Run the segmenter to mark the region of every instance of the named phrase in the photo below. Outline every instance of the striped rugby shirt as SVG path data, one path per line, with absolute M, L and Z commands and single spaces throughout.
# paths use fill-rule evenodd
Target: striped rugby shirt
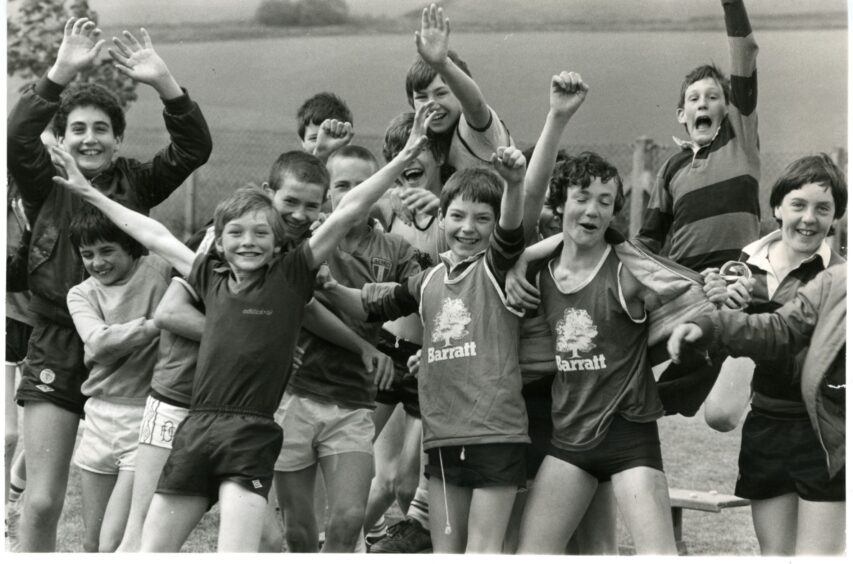
M 708 267 L 718 267 L 727 261 L 738 259 L 741 249 L 758 238 L 760 210 L 758 195 L 759 191 L 760 165 L 756 107 L 757 101 L 756 59 L 758 48 L 753 36 L 746 11 L 741 0 L 722 0 L 731 58 L 731 89 L 729 110 L 712 142 L 704 147 L 696 147 L 688 142 L 679 142 L 682 150 L 668 159 L 660 169 L 636 241 L 655 253 L 660 253 L 668 238 L 669 248 L 668 256 L 678 263 L 698 271 Z

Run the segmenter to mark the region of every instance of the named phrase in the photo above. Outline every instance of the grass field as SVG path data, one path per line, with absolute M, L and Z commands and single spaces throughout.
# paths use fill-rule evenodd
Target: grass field
M 706 426 L 701 413 L 691 419 L 678 416 L 665 417 L 659 421 L 665 468 L 670 486 L 701 491 L 715 490 L 722 493 L 732 493 L 737 472 L 737 457 L 740 438 L 740 429 L 725 434 L 717 433 Z M 752 527 L 749 507 L 729 509 L 719 514 L 685 511 L 683 525 L 683 538 L 691 555 L 758 555 L 758 548 Z M 83 526 L 80 510 L 80 473 L 73 467 L 64 511 L 59 528 L 57 549 L 61 552 L 80 552 Z M 184 548 L 185 552 L 209 552 L 215 550 L 219 510 L 215 507 L 203 520 L 191 536 Z M 630 545 L 630 538 L 620 523 L 620 545 Z M 395 521 L 401 515 L 395 507 L 388 516 Z

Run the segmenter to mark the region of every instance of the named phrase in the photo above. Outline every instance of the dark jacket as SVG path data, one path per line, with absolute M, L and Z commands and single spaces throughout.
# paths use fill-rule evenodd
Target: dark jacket
M 9 173 L 17 184 L 28 216 L 35 217 L 28 259 L 28 283 L 32 294 L 31 311 L 63 325 L 73 326 L 65 302 L 68 289 L 85 279 L 85 271 L 68 238 L 68 224 L 84 203 L 81 199 L 51 180 L 58 172 L 39 137 L 58 109 L 62 87 L 44 77 L 25 91 L 7 118 L 7 151 Z M 109 168 L 91 179 L 92 184 L 111 198 L 136 211 L 148 214 L 150 209 L 163 201 L 196 169 L 206 162 L 212 149 L 212 142 L 206 122 L 197 104 L 184 92 L 184 96 L 164 102 L 164 121 L 172 142 L 147 163 L 122 157 L 117 158 Z
M 827 466 L 831 476 L 845 469 L 845 395 L 846 385 L 845 362 L 846 334 L 846 263 L 827 268 L 799 290 L 796 298 L 772 313 L 748 314 L 738 311 L 722 310 L 700 318 L 695 321 L 703 330 L 703 336 L 696 346 L 706 346 L 711 343 L 719 344 L 731 356 L 748 356 L 756 360 L 771 359 L 794 353 L 808 347 L 801 372 L 801 392 L 813 427 L 827 456 Z

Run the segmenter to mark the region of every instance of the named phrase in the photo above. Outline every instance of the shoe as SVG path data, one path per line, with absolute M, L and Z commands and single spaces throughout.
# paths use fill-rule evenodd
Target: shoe
M 370 547 L 376 544 L 387 537 L 387 527 L 383 532 L 375 534 L 368 533 L 364 538 L 364 539 L 369 551 Z
M 414 519 L 406 518 L 388 527 L 386 537 L 369 547 L 369 553 L 432 553 L 432 545 L 429 532 Z

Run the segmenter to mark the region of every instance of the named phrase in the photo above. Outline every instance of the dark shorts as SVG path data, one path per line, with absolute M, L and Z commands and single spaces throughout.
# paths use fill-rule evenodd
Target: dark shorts
M 553 378 L 545 378 L 523 385 L 522 391 L 528 416 L 528 431 L 531 441 L 527 446 L 526 464 L 528 481 L 534 479 L 542 462 L 549 451 L 553 429 L 553 422 L 551 412 L 552 405 L 551 386 Z
M 819 502 L 843 502 L 846 498 L 844 470 L 831 480 L 828 473 L 825 454 L 808 418 L 779 416 L 760 411 L 753 407 L 746 417 L 742 431 L 742 440 L 738 464 L 739 472 L 734 494 L 747 499 L 759 500 L 767 499 L 790 493 L 796 493 L 801 499 Z
M 380 334 L 380 338 L 376 348 L 394 361 L 395 375 L 391 390 L 378 390 L 376 398 L 377 402 L 390 405 L 402 403 L 405 412 L 414 417 L 420 419 L 421 415 L 419 407 L 417 379 L 409 373 L 407 366 L 408 358 L 419 350 L 420 346 L 402 339 L 397 338 L 389 332 L 383 329 Z
M 32 330 L 32 326 L 17 320 L 6 316 L 6 350 L 5 361 L 8 363 L 19 363 L 26 359 L 28 343 Z
M 631 422 L 618 415 L 614 417 L 603 441 L 591 449 L 579 451 L 564 450 L 552 445 L 547 454 L 576 466 L 595 477 L 601 482 L 609 481 L 614 474 L 636 467 L 648 467 L 663 471 L 660 443 L 656 421 L 641 423 Z
M 494 486 L 511 486 L 524 487 L 526 483 L 526 467 L 525 458 L 527 447 L 526 443 L 496 443 L 432 448 L 426 450 L 428 461 L 423 472 L 427 478 L 434 476 L 456 486 L 470 488 L 478 488 Z
M 218 501 L 219 487 L 224 480 L 234 482 L 249 491 L 267 498 L 274 477 L 274 465 L 282 446 L 282 430 L 271 417 L 262 417 L 258 415 L 193 411 L 176 429 L 172 450 L 160 476 L 156 492 L 164 494 L 200 496 L 208 498 L 210 508 Z
M 83 345 L 74 327 L 57 324 L 36 316 L 28 345 L 26 362 L 23 366 L 21 382 L 16 395 L 17 402 L 21 405 L 31 402 L 45 401 L 82 416 L 84 403 L 86 399 L 81 392 L 81 386 L 89 374 L 83 362 Z

